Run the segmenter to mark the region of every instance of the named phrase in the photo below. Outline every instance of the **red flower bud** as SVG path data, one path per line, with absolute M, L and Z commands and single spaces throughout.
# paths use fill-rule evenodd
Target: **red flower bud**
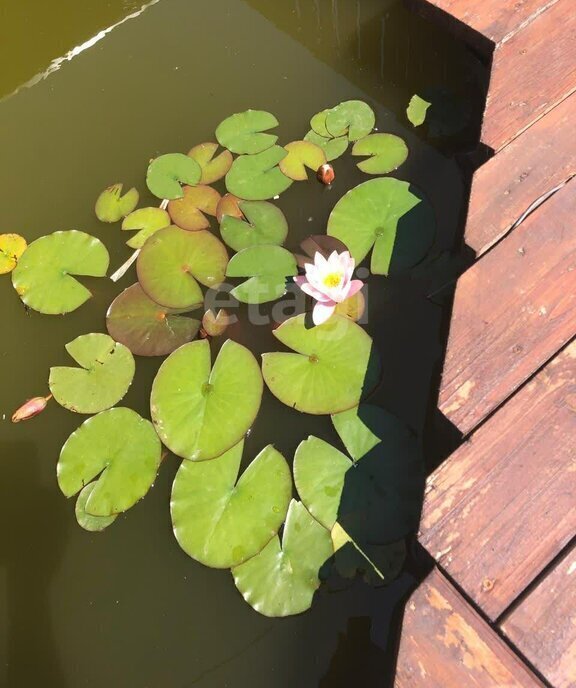
M 28 400 L 14 412 L 11 419 L 13 423 L 15 423 L 32 418 L 40 413 L 45 409 L 48 402 L 52 397 L 52 395 L 45 397 L 35 397 Z
M 331 185 L 335 178 L 335 173 L 333 167 L 327 163 L 322 165 L 317 171 L 317 180 L 326 185 Z

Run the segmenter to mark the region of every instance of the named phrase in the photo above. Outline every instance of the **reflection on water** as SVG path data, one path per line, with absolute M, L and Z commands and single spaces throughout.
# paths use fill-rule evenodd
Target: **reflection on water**
M 12 425 L 5 419 L 27 397 L 46 393 L 47 367 L 69 363 L 63 345 L 81 333 L 104 330 L 104 313 L 116 293 L 132 282 L 129 275 L 116 286 L 108 280 L 88 280 L 94 299 L 76 312 L 62 318 L 26 313 L 5 277 L 0 279 L 0 311 L 3 315 L 0 354 L 8 384 L 0 385 L 0 582 L 0 606 L 0 685 L 21 688 L 40 683 L 47 688 L 118 686 L 125 688 L 220 688 L 224 686 L 259 688 L 333 688 L 341 685 L 378 686 L 390 665 L 396 626 L 390 622 L 415 578 L 407 572 L 389 588 L 373 589 L 358 581 L 341 591 L 322 590 L 309 614 L 273 622 L 254 613 L 237 593 L 228 571 L 207 570 L 181 552 L 171 533 L 168 501 L 177 460 L 167 459 L 151 493 L 103 534 L 87 534 L 75 525 L 73 507 L 57 490 L 55 465 L 60 447 L 81 419 L 54 405 L 28 424 Z M 79 228 L 100 237 L 110 250 L 113 269 L 130 255 L 118 228 L 99 224 L 91 211 L 97 194 L 116 180 L 144 191 L 142 205 L 152 202 L 143 189 L 147 160 L 160 152 L 183 150 L 212 137 L 215 125 L 232 112 L 256 106 L 279 116 L 281 142 L 299 138 L 307 131 L 309 115 L 349 97 L 367 99 L 376 111 L 379 129 L 405 136 L 411 155 L 397 176 L 421 186 L 435 207 L 440 229 L 434 251 L 449 251 L 458 232 L 462 185 L 457 166 L 408 127 L 402 112 L 417 85 L 445 79 L 456 92 L 470 88 L 470 72 L 460 66 L 473 60 L 460 46 L 436 34 L 396 5 L 382 0 L 273 2 L 233 0 L 192 3 L 187 0 L 162 0 L 119 27 L 44 80 L 0 103 L 0 147 L 3 159 L 0 181 L 1 231 L 19 231 L 30 240 L 57 229 Z M 407 277 L 395 280 L 375 279 L 370 294 L 370 328 L 387 370 L 376 401 L 422 432 L 430 405 L 430 381 L 441 352 L 441 309 L 425 298 L 426 280 Z M 14 0 L 0 10 L 27 19 L 28 29 L 11 37 L 10 91 L 32 75 L 13 57 L 28 52 L 27 37 L 38 31 L 62 38 L 60 56 L 103 29 L 104 6 L 111 8 L 111 24 L 140 7 L 140 3 L 98 3 L 102 13 L 87 32 L 68 33 L 68 19 L 80 5 L 90 17 L 90 4 L 67 1 L 34 4 L 37 12 Z M 337 180 L 330 191 L 315 183 L 294 186 L 279 200 L 291 227 L 290 248 L 305 234 L 323 232 L 330 209 L 346 190 L 363 179 L 348 156 L 336 164 Z M 247 459 L 270 441 L 290 457 L 300 440 L 310 434 L 335 442 L 329 420 L 295 414 L 268 395 L 246 448 Z M 158 362 L 137 360 L 138 373 L 124 403 L 146 415 L 150 384 Z M 262 351 L 275 347 L 271 334 L 235 325 L 229 335 Z M 34 73 L 58 55 L 37 49 Z M 363 674 L 356 674 L 357 655 L 365 658 Z

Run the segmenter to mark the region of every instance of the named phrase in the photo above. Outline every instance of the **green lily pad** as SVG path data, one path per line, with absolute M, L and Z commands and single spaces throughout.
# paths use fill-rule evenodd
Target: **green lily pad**
M 407 108 L 406 113 L 408 119 L 414 127 L 419 126 L 425 122 L 428 109 L 430 107 L 431 103 L 422 98 L 416 94 L 411 99 Z
M 126 289 L 116 297 L 110 306 L 106 315 L 107 330 L 114 340 L 123 344 L 134 354 L 142 356 L 165 356 L 196 337 L 200 326 L 199 320 L 181 315 L 183 311 L 164 307 L 151 300 L 142 289 L 140 284 L 136 283 Z
M 293 254 L 281 246 L 267 245 L 256 245 L 242 250 L 233 256 L 227 266 L 226 275 L 230 277 L 248 277 L 251 278 L 231 290 L 231 294 L 240 301 L 246 303 L 258 304 L 267 302 L 277 299 L 285 293 L 286 285 L 286 277 L 297 275 L 297 265 Z
M 365 137 L 372 131 L 375 125 L 375 116 L 373 110 L 367 103 L 357 100 L 349 100 L 341 103 L 333 108 L 327 113 L 325 123 L 326 128 L 332 137 L 337 137 L 347 135 L 349 141 L 355 141 Z
M 378 133 L 369 135 L 355 143 L 352 149 L 352 156 L 370 156 L 369 158 L 358 163 L 357 167 L 362 171 L 369 174 L 386 174 L 396 169 L 405 161 L 408 156 L 408 149 L 403 139 L 393 134 L 381 133 Z
M 332 138 L 332 134 L 328 130 L 326 126 L 326 120 L 327 116 L 330 111 L 330 107 L 317 113 L 311 118 L 310 123 L 311 130 L 321 137 L 326 138 Z
M 345 243 L 358 265 L 373 247 L 370 270 L 375 274 L 395 274 L 416 264 L 425 256 L 434 240 L 435 232 L 435 221 L 433 209 L 420 190 L 407 182 L 391 178 L 382 178 L 368 181 L 352 189 L 339 200 L 329 216 L 327 232 Z
M 282 211 L 274 204 L 264 201 L 242 201 L 239 205 L 240 210 L 246 220 L 229 215 L 224 216 L 221 223 L 220 230 L 224 242 L 235 251 L 240 251 L 251 246 L 264 244 L 277 245 L 283 244 L 288 232 L 288 224 Z
M 99 220 L 103 222 L 112 223 L 116 222 L 132 212 L 137 206 L 139 199 L 139 194 L 136 188 L 131 188 L 126 194 L 122 195 L 123 183 L 117 183 L 104 190 L 99 196 L 95 205 L 95 213 Z
M 138 257 L 137 264 L 138 279 L 143 289 L 151 299 L 164 306 L 177 309 L 190 309 L 195 305 L 203 302 L 203 294 L 198 282 L 209 287 L 217 287 L 224 279 L 228 256 L 225 246 L 220 240 L 208 231 L 188 232 L 173 225 L 156 232 L 144 245 Z
M 347 136 L 331 138 L 324 137 L 318 134 L 314 131 L 310 131 L 305 135 L 304 140 L 314 144 L 323 150 L 327 161 L 329 162 L 338 158 L 345 153 L 348 147 L 349 143 Z
M 254 421 L 259 410 L 263 388 L 262 376 L 257 362 L 252 353 L 243 346 L 231 340 L 225 341 L 212 367 L 209 342 L 203 340 L 186 344 L 175 351 L 164 361 L 157 374 L 152 387 L 151 406 L 152 419 L 163 442 L 174 453 L 187 459 L 201 461 L 219 456 L 241 440 Z
M 233 157 L 229 150 L 224 149 L 215 158 L 215 154 L 218 148 L 218 144 L 213 142 L 207 142 L 196 145 L 188 152 L 188 156 L 194 159 L 201 166 L 202 174 L 199 184 L 208 185 L 224 177 L 230 168 L 233 161 Z
M 12 271 L 16 266 L 20 257 L 27 248 L 27 242 L 21 235 L 11 233 L 0 234 L 0 274 L 6 274 Z
M 58 484 L 64 495 L 70 497 L 82 490 L 84 486 L 97 478 L 84 506 L 85 511 L 94 516 L 109 516 L 126 511 L 144 496 L 153 484 L 161 461 L 161 444 L 152 424 L 131 409 L 121 407 L 110 409 L 88 419 L 68 438 L 61 451 L 57 467 Z
M 298 254 L 295 255 L 299 267 L 304 268 L 306 264 L 313 262 L 317 251 L 327 259 L 333 251 L 340 253 L 348 250 L 345 244 L 338 239 L 323 234 L 321 235 L 310 235 L 301 242 L 300 246 L 306 255 Z
M 147 171 L 146 182 L 150 192 L 159 198 L 173 200 L 184 196 L 181 184 L 193 185 L 198 184 L 202 176 L 202 170 L 197 161 L 186 155 L 179 153 L 163 154 L 150 162 Z
M 327 414 L 340 412 L 358 405 L 361 399 L 369 393 L 378 382 L 380 371 L 379 358 L 374 350 L 372 339 L 361 327 L 349 319 L 335 314 L 323 324 L 313 327 L 309 326 L 306 313 L 289 319 L 273 331 L 279 341 L 297 353 L 274 352 L 263 354 L 262 368 L 264 379 L 273 394 L 283 403 L 302 412 L 314 414 Z
M 12 284 L 25 305 L 43 314 L 62 314 L 70 312 L 78 308 L 92 296 L 91 292 L 72 276 L 104 277 L 107 271 L 109 262 L 109 255 L 103 243 L 98 239 L 83 232 L 72 230 L 56 232 L 33 241 L 19 259 L 17 266 L 12 272 Z
M 230 116 L 220 123 L 216 130 L 216 137 L 219 143 L 233 153 L 240 154 L 258 154 L 274 145 L 278 138 L 275 134 L 263 133 L 279 125 L 278 120 L 270 112 L 250 109 L 244 112 L 235 114 Z
M 148 238 L 157 231 L 171 224 L 171 218 L 167 211 L 157 207 L 146 207 L 134 211 L 125 217 L 122 226 L 122 230 L 130 231 L 139 230 L 136 235 L 132 237 L 125 243 L 132 248 L 137 249 L 142 248 Z
M 174 224 L 188 231 L 196 231 L 210 228 L 210 223 L 206 215 L 216 216 L 217 207 L 221 197 L 217 191 L 209 186 L 201 185 L 195 186 L 187 186 L 183 188 L 184 195 L 182 198 L 170 201 L 168 205 L 168 212 Z
M 242 155 L 236 159 L 226 177 L 226 187 L 229 192 L 244 200 L 266 200 L 278 196 L 294 182 L 283 174 L 278 165 L 287 154 L 286 150 L 279 146 L 272 146 L 263 152 L 252 155 Z
M 351 457 L 357 461 L 367 454 L 382 441 L 381 437 L 386 431 L 386 426 L 390 424 L 395 428 L 397 424 L 397 420 L 381 408 L 370 404 L 363 404 L 343 412 L 332 415 L 331 419 L 336 430 Z
M 100 412 L 113 406 L 124 397 L 132 381 L 135 371 L 135 363 L 131 352 L 126 346 L 113 340 L 108 334 L 93 333 L 80 336 L 68 343 L 65 348 L 69 354 L 81 367 L 54 367 L 50 368 L 49 386 L 54 399 L 65 408 L 73 412 L 91 414 Z
M 325 562 L 331 558 L 333 550 L 329 532 L 313 519 L 302 504 L 295 500 L 291 500 L 281 542 L 279 537 L 274 537 L 259 554 L 240 565 L 233 568 L 232 572 L 236 586 L 248 603 L 259 613 L 269 617 L 285 617 L 303 612 L 311 606 L 314 594 L 320 583 L 320 572 Z
M 227 568 L 238 565 L 257 554 L 274 537 L 281 525 L 288 509 L 292 488 L 290 469 L 284 457 L 270 444 L 263 449 L 238 479 L 244 442 L 242 440 L 222 455 L 211 461 L 196 463 L 186 461 L 181 464 L 174 481 L 171 500 L 171 510 L 174 533 L 181 547 L 189 556 L 206 565 L 215 568 Z
M 109 516 L 94 516 L 86 511 L 86 505 L 91 494 L 97 483 L 93 482 L 85 486 L 78 495 L 75 507 L 75 514 L 78 524 L 84 529 L 91 532 L 101 532 L 116 520 L 118 514 L 113 514 Z
M 279 162 L 279 169 L 289 178 L 296 181 L 305 181 L 309 178 L 305 168 L 311 169 L 315 174 L 321 166 L 327 162 L 326 156 L 322 148 L 309 141 L 294 141 L 283 146 L 289 154 Z

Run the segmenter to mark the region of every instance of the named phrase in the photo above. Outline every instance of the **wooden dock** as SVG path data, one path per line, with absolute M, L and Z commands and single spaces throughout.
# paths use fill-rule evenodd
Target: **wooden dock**
M 576 6 L 573 0 L 416 0 L 418 10 L 443 23 L 492 60 L 491 79 L 480 142 L 495 153 L 474 175 L 464 241 L 476 253 L 476 261 L 457 282 L 438 405 L 442 413 L 463 435 L 463 443 L 429 478 L 418 540 L 437 565 L 406 605 L 394 684 L 399 688 L 510 688 L 540 686 L 576 688 L 576 177 L 576 35 Z

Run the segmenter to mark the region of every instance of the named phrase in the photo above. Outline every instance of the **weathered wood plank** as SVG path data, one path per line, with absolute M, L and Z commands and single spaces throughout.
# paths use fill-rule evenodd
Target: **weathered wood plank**
M 574 132 L 576 117 L 576 93 L 567 98 L 506 147 L 498 154 L 478 169 L 473 178 L 466 228 L 465 241 L 479 256 L 505 235 L 516 221 L 534 201 L 576 173 L 576 139 Z
M 576 84 L 576 14 L 572 0 L 559 0 L 500 46 L 494 54 L 489 91 L 487 99 L 481 137 L 482 142 L 496 151 L 504 146 L 573 91 Z M 478 11 L 483 14 L 482 3 Z
M 523 664 L 506 644 L 463 599 L 441 573 L 434 570 L 411 597 L 405 610 L 395 683 L 395 688 L 520 688 L 532 688 L 543 685 Z
M 559 354 L 493 416 L 429 478 L 419 541 L 491 619 L 496 619 L 570 541 L 576 532 L 576 511 L 574 504 L 576 485 L 576 339 Z
M 439 398 L 440 409 L 464 434 L 468 433 L 562 347 L 576 332 L 576 190 L 575 177 L 465 273 L 458 281 Z
M 555 688 L 576 688 L 576 546 L 569 552 L 507 618 L 501 623 L 501 628 L 508 637 Z

